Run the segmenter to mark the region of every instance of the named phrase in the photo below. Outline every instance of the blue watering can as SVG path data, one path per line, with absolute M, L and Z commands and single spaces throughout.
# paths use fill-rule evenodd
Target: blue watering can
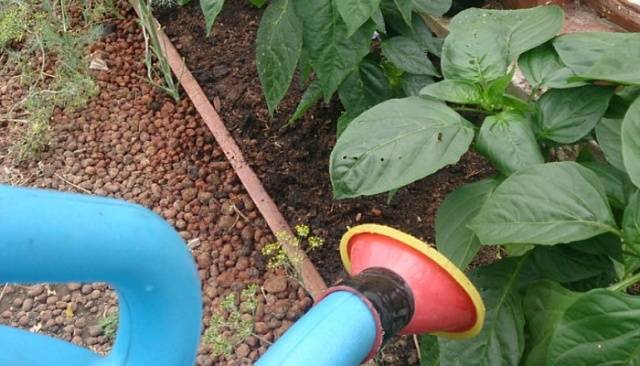
M 0 283 L 28 284 L 32 283 L 107 282 L 117 291 L 119 302 L 119 328 L 112 352 L 104 357 L 89 350 L 54 338 L 0 325 L 0 366 L 36 366 L 45 365 L 86 366 L 119 365 L 146 366 L 178 366 L 194 364 L 201 330 L 202 306 L 199 279 L 193 259 L 179 235 L 162 218 L 142 207 L 117 200 L 81 195 L 12 187 L 0 185 Z

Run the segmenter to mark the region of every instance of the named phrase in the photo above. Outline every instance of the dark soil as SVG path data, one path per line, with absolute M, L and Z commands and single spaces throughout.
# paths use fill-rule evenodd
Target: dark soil
M 333 199 L 328 170 L 329 155 L 335 143 L 336 120 L 342 110 L 337 101 L 315 107 L 293 127 L 282 129 L 300 99 L 303 90 L 295 79 L 290 91 L 273 119 L 269 118 L 255 67 L 254 44 L 261 12 L 244 1 L 226 2 L 210 37 L 205 36 L 203 15 L 195 3 L 180 9 L 161 12 L 158 16 L 168 35 L 180 50 L 188 65 L 240 145 L 246 157 L 261 178 L 268 191 L 291 224 L 308 223 L 317 234 L 326 238 L 329 245 L 310 256 L 329 284 L 344 275 L 337 250 L 339 239 L 349 226 L 369 222 L 385 224 L 408 232 L 431 243 L 434 243 L 434 221 L 438 206 L 449 192 L 462 184 L 477 180 L 490 174 L 493 170 L 483 159 L 472 153 L 466 154 L 459 163 L 400 190 L 388 205 L 386 195 L 337 201 Z M 496 257 L 490 251 L 481 254 L 475 264 L 492 260 Z

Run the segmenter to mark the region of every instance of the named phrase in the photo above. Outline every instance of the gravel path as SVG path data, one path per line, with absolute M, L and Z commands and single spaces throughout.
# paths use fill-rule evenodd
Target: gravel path
M 124 19 L 115 21 L 112 33 L 93 45 L 87 53 L 96 53 L 105 60 L 110 70 L 95 73 L 102 92 L 85 107 L 69 114 L 57 109 L 51 122 L 52 134 L 50 147 L 38 161 L 31 161 L 16 166 L 8 151 L 14 126 L 0 121 L 0 183 L 4 183 L 115 197 L 144 205 L 160 214 L 177 229 L 193 251 L 202 283 L 204 315 L 203 327 L 208 328 L 213 313 L 227 317 L 229 312 L 220 310 L 220 302 L 231 293 L 238 294 L 252 284 L 258 285 L 254 306 L 238 306 L 242 319 L 252 324 L 253 334 L 233 345 L 229 357 L 213 356 L 213 345 L 201 342 L 197 365 L 245 365 L 254 360 L 311 305 L 311 300 L 297 282 L 284 273 L 268 270 L 259 249 L 274 239 L 210 134 L 187 99 L 176 103 L 162 95 L 145 81 L 146 71 L 143 62 L 143 39 L 132 12 L 123 11 Z M 103 353 L 109 352 L 113 340 L 100 324 L 117 312 L 117 296 L 104 284 L 78 284 L 17 286 L 0 284 L 0 323 L 58 337 Z M 0 76 L 0 113 L 15 103 L 23 93 L 10 72 Z M 231 339 L 233 330 L 225 329 L 223 333 Z

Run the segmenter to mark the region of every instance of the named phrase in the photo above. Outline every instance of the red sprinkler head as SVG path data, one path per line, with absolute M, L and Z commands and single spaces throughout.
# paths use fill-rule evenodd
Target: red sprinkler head
M 423 242 L 412 236 L 392 228 L 373 224 L 366 224 L 351 228 L 342 238 L 340 248 L 342 261 L 347 271 L 351 276 L 356 276 L 366 270 L 382 268 L 397 274 L 411 291 L 414 304 L 413 314 L 405 327 L 399 331 L 403 334 L 414 334 L 431 333 L 449 338 L 460 339 L 473 337 L 479 333 L 484 322 L 485 308 L 479 293 L 462 271 L 441 254 Z

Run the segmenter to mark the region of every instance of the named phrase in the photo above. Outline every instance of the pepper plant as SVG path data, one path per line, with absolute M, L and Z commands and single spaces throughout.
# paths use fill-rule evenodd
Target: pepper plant
M 301 82 L 306 88 L 298 107 L 289 120 L 291 124 L 322 98 L 326 103 L 337 93 L 346 110 L 339 122 L 339 129 L 362 112 L 375 105 L 392 97 L 415 95 L 439 73 L 427 56 L 427 52 L 439 56 L 441 42 L 433 36 L 417 13 L 442 15 L 449 9 L 452 0 L 273 0 L 266 9 L 262 18 L 256 41 L 256 63 L 269 111 L 272 115 L 289 88 L 297 69 Z
M 640 33 L 577 33 L 558 36 L 563 24 L 563 11 L 557 6 L 547 6 L 523 10 L 467 9 L 453 18 L 441 52 L 442 79 L 423 88 L 418 96 L 393 99 L 380 103 L 356 117 L 340 135 L 331 156 L 330 171 L 335 198 L 348 198 L 396 190 L 454 163 L 471 148 L 486 158 L 496 169 L 495 176 L 459 188 L 447 196 L 438 211 L 436 222 L 436 246 L 457 265 L 465 268 L 483 245 L 499 246 L 506 257 L 490 265 L 473 270 L 470 275 L 483 296 L 487 309 L 486 324 L 476 339 L 451 341 L 428 336 L 422 337 L 423 365 L 640 365 L 640 298 L 626 293 L 627 288 L 640 281 L 640 72 Z M 524 75 L 532 92 L 520 96 L 508 87 L 518 70 Z M 474 123 L 461 116 L 461 112 L 473 116 Z

